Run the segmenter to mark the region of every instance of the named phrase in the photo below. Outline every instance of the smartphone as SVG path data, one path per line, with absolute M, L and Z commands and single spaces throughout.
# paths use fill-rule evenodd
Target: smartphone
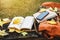
M 35 18 L 39 19 L 37 20 L 42 20 L 50 13 L 46 11 L 47 12 L 43 12 Z

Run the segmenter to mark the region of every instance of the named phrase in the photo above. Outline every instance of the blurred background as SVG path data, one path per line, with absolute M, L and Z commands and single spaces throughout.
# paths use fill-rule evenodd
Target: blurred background
M 34 14 L 36 11 L 37 13 L 37 10 L 42 3 L 45 2 L 51 2 L 49 1 L 54 2 L 60 2 L 60 0 L 0 0 L 0 18 L 7 18 L 5 17 L 9 18 L 7 17 L 11 18 L 15 16 L 25 16 L 23 17 Z

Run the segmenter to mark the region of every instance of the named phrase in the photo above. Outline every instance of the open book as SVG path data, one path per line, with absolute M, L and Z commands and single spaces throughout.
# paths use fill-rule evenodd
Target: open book
M 34 21 L 34 17 L 30 16 L 27 16 L 24 20 L 24 17 L 14 17 L 8 27 L 9 31 L 10 32 L 14 32 L 14 31 L 18 32 L 22 29 L 32 29 L 32 28 Z
M 47 13 L 44 14 L 44 13 L 37 12 L 37 13 L 33 14 L 34 17 L 37 20 L 38 23 L 43 22 L 43 21 L 56 17 L 58 15 L 54 12 L 47 9 L 46 11 L 50 13 L 46 17 L 44 17 Z M 44 18 L 45 19 L 39 20 L 37 19 L 37 16 L 39 19 Z M 38 16 L 39 16 L 39 17 Z

